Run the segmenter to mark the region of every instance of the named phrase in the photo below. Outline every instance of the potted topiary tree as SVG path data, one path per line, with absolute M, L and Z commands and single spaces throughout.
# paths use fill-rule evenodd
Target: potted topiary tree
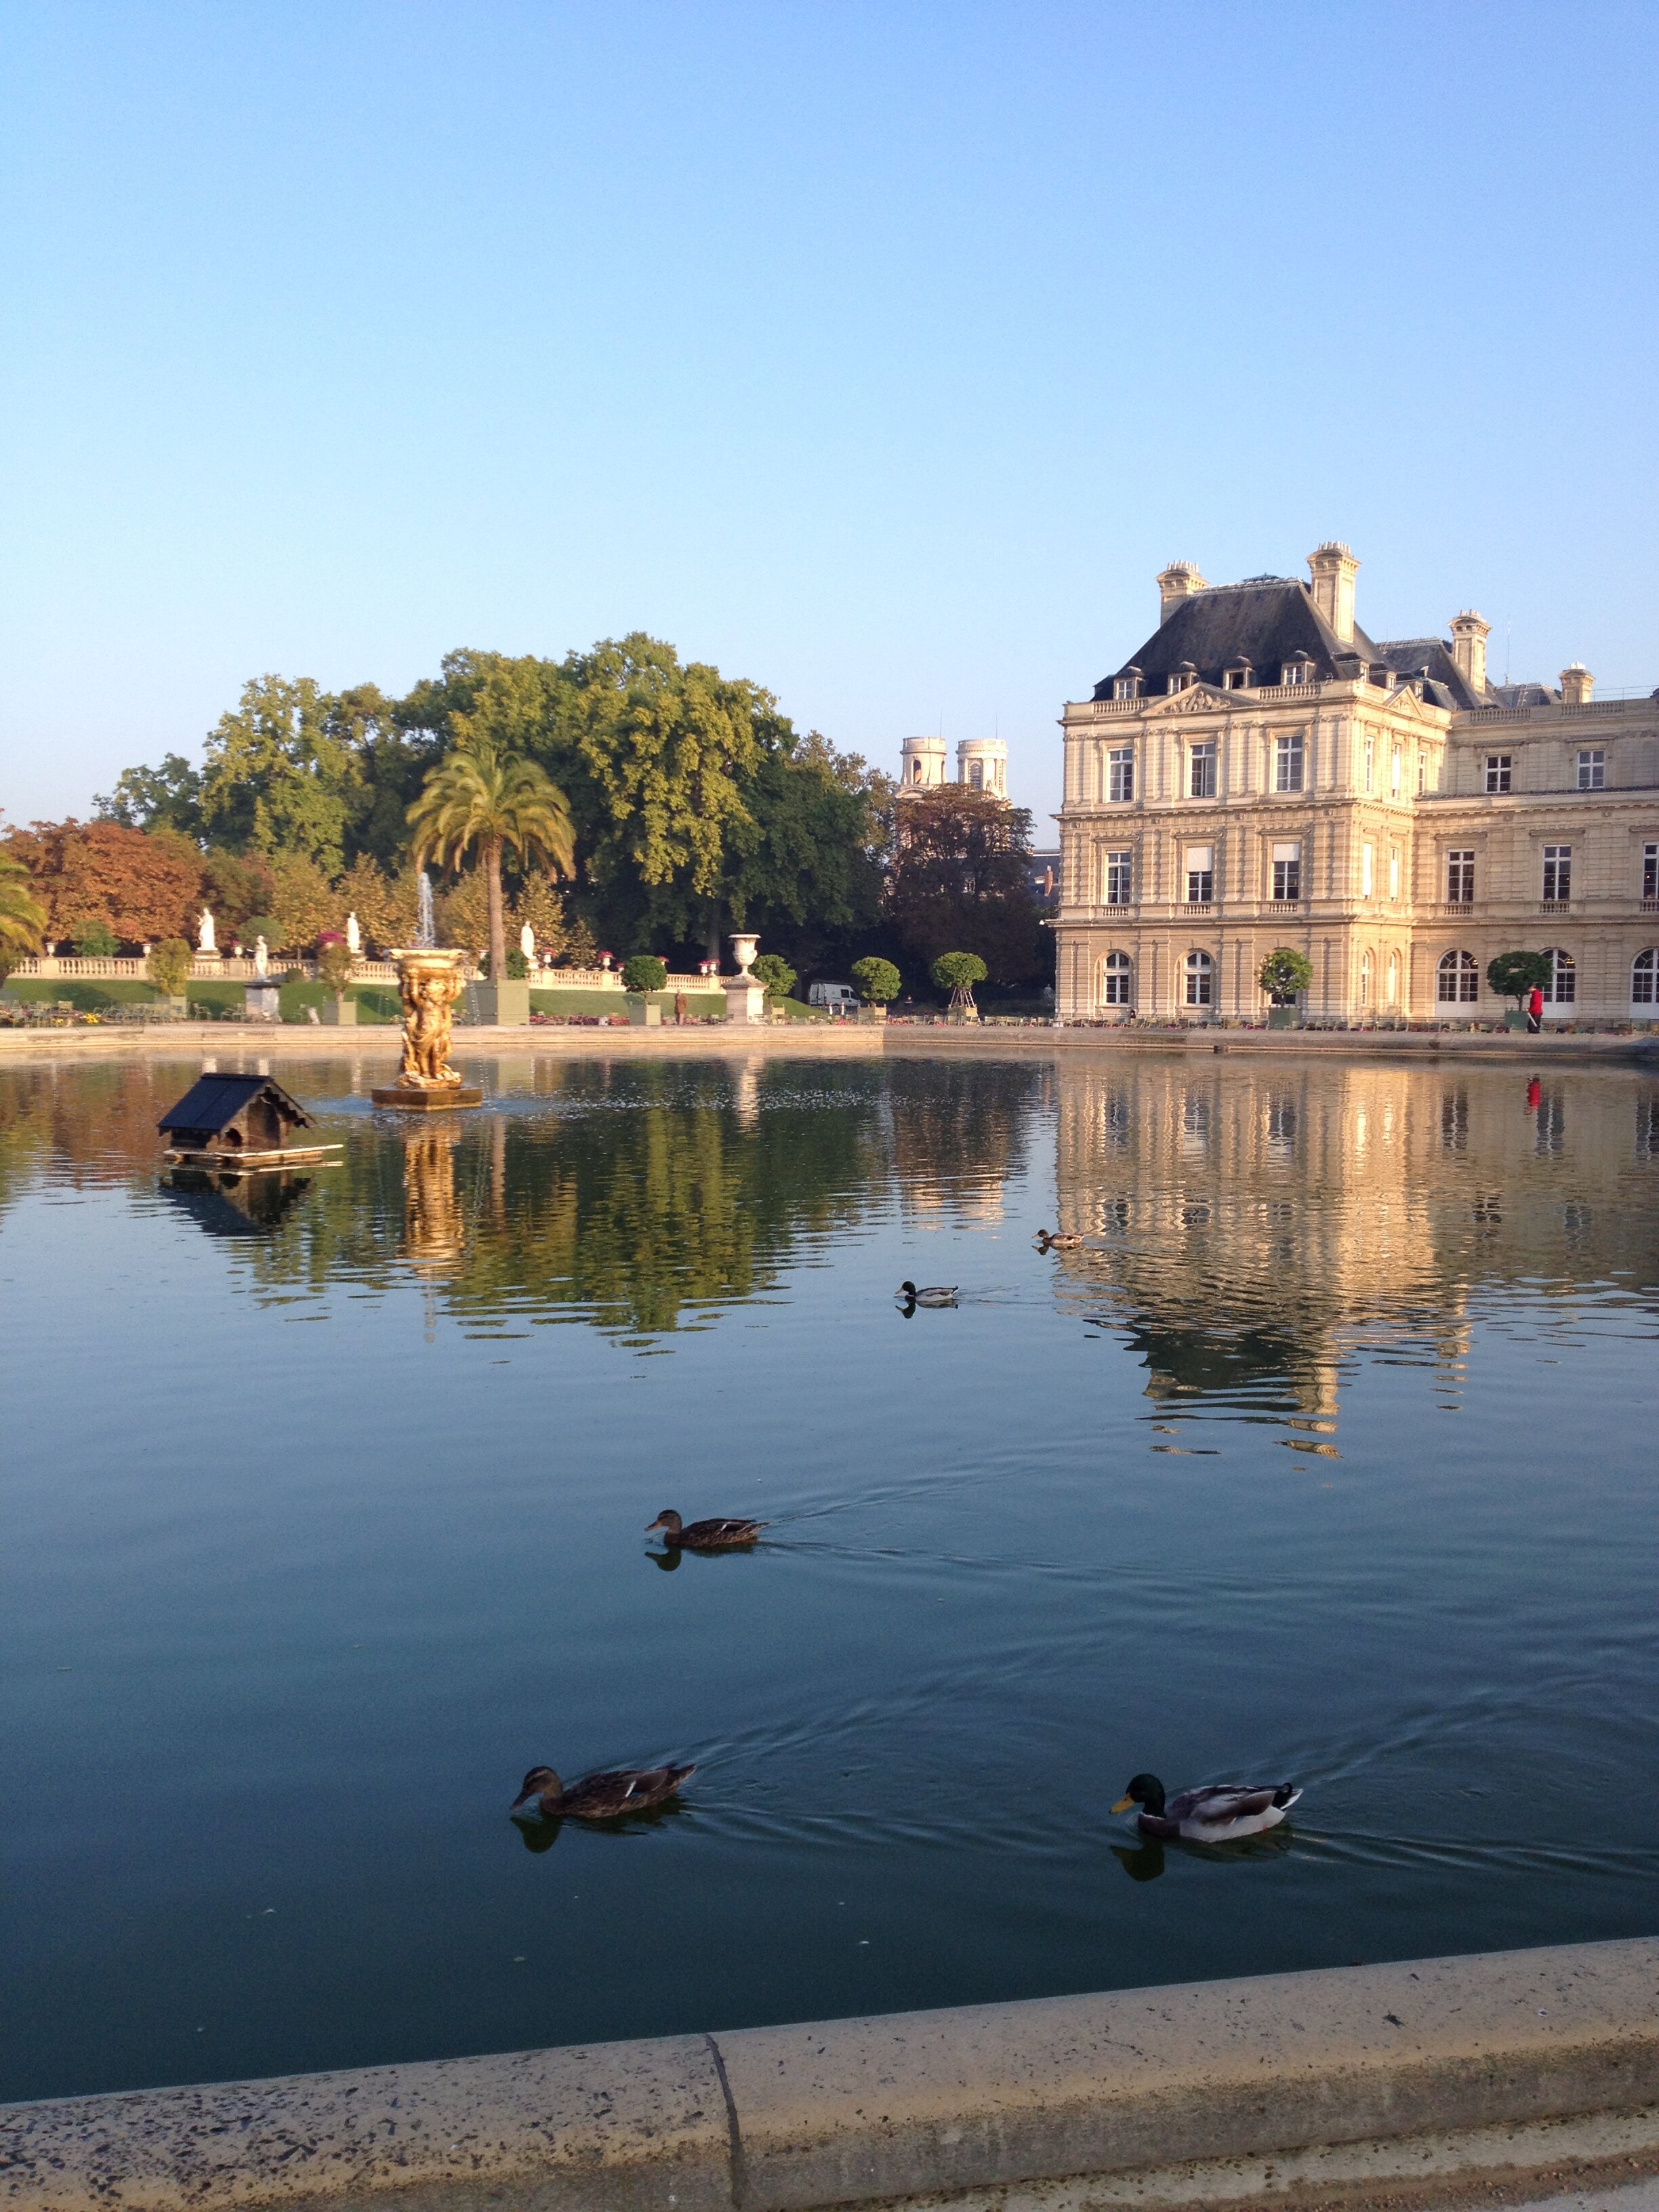
M 790 996 L 798 980 L 797 972 L 779 954 L 769 953 L 759 956 L 754 962 L 751 971 L 756 979 L 766 988 L 768 1018 L 777 1020 L 787 1018 L 782 1002 Z
M 865 1018 L 884 1021 L 889 1004 L 897 996 L 901 985 L 901 973 L 894 963 L 878 956 L 866 956 L 853 963 L 850 973 L 863 1003 Z
M 1498 954 L 1488 964 L 1486 975 L 1490 988 L 1500 997 L 1512 997 L 1516 1002 L 1515 1011 L 1504 1013 L 1505 1029 L 1520 1030 L 1526 1028 L 1525 999 L 1534 988 L 1541 992 L 1550 986 L 1553 975 L 1553 959 L 1551 952 L 1516 951 Z
M 1298 995 L 1310 988 L 1315 977 L 1311 960 L 1296 949 L 1280 946 L 1266 955 L 1256 973 L 1257 986 L 1268 996 L 1270 1002 L 1267 1026 L 1271 1030 L 1299 1027 L 1300 1014 L 1296 1004 Z
M 317 977 L 327 994 L 320 1015 L 324 1023 L 330 1025 L 356 1025 L 360 1017 L 356 998 L 348 995 L 348 986 L 355 957 L 343 934 L 334 931 L 325 931 L 319 935 L 316 966 Z
M 627 1001 L 627 1014 L 631 1024 L 660 1026 L 662 1008 L 653 995 L 665 989 L 668 973 L 665 963 L 657 957 L 637 953 L 624 962 L 622 972 L 622 981 Z
M 161 994 L 168 1013 L 174 1018 L 185 1018 L 188 1012 L 186 989 L 193 957 L 191 947 L 183 938 L 172 937 L 152 945 L 146 963 L 148 980 Z
M 951 1020 L 976 1022 L 980 1017 L 973 995 L 973 985 L 987 978 L 988 969 L 984 960 L 975 954 L 957 951 L 946 953 L 933 962 L 931 972 L 935 986 L 951 992 L 948 1012 Z

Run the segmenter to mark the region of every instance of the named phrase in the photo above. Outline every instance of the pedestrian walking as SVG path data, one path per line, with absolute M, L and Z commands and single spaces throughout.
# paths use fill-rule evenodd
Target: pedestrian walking
M 1528 994 L 1526 1005 L 1528 1030 L 1531 1035 L 1540 1032 L 1543 1002 L 1541 988 L 1534 983 Z
M 684 1025 L 687 1017 L 687 1010 L 688 1003 L 685 993 L 682 990 L 678 990 L 675 994 L 674 1006 L 674 1018 L 676 1025 Z

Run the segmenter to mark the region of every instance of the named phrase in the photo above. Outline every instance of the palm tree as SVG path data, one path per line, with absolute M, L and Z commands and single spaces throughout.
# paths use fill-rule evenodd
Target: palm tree
M 29 873 L 21 863 L 0 853 L 0 981 L 3 981 L 19 958 L 40 951 L 47 923 L 47 911 L 31 896 Z
M 510 846 L 523 863 L 538 853 L 556 872 L 574 873 L 574 837 L 568 805 L 564 795 L 539 766 L 485 735 L 465 739 L 433 769 L 406 817 L 414 832 L 411 859 L 417 867 L 428 858 L 455 867 L 469 852 L 482 855 L 488 888 L 490 977 L 498 986 L 507 972 L 501 880 L 502 852 Z

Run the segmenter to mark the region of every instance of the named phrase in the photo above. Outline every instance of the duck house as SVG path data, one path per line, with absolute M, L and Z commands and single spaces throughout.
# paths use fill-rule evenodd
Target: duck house
M 253 1170 L 317 1164 L 342 1146 L 288 1146 L 289 1132 L 313 1126 L 311 1118 L 281 1085 L 265 1075 L 204 1074 L 158 1122 L 158 1132 L 169 1141 L 166 1157 L 169 1163 L 208 1168 Z

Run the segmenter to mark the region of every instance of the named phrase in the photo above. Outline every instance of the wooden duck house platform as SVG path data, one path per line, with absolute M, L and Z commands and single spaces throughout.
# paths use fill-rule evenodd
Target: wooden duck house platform
M 312 1127 L 311 1118 L 280 1085 L 264 1075 L 204 1074 L 158 1123 L 158 1133 L 171 1140 L 164 1156 L 169 1165 L 254 1173 L 334 1164 L 330 1156 L 343 1152 L 343 1144 L 288 1146 L 286 1139 L 290 1129 Z

